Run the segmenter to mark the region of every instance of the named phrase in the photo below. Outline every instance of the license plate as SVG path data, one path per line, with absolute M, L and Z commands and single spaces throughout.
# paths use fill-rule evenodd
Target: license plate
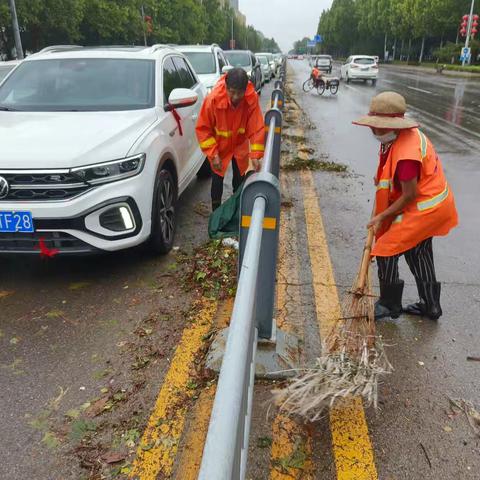
M 371 68 L 367 67 L 362 67 L 361 70 L 363 71 L 367 71 Z
M 0 232 L 6 232 L 15 233 L 19 232 L 23 233 L 30 232 L 34 232 L 33 218 L 31 212 L 25 211 L 0 211 Z

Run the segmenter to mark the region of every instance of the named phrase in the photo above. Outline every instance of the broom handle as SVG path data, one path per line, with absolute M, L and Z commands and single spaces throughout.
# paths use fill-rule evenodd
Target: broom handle
M 363 291 L 365 287 L 366 283 L 368 270 L 370 261 L 370 256 L 372 248 L 374 236 L 373 228 L 369 228 L 367 237 L 364 249 L 356 287 L 356 291 Z
M 373 228 L 369 228 L 365 244 L 362 258 L 359 271 L 357 283 L 355 291 L 361 293 L 363 293 L 366 284 L 371 252 L 374 239 L 374 232 Z M 374 200 L 371 216 L 372 219 L 375 214 L 376 202 Z

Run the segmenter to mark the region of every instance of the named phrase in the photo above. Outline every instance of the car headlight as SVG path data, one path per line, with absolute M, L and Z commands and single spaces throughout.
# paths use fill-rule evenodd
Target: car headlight
M 86 183 L 94 185 L 112 182 L 120 180 L 138 175 L 143 169 L 145 162 L 146 155 L 144 153 L 118 160 L 91 165 L 83 167 L 72 168 L 69 172 L 81 178 Z

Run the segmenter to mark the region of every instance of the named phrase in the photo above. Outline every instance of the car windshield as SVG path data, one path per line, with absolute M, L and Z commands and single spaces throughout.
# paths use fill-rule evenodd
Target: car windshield
M 195 70 L 197 74 L 212 74 L 216 73 L 216 64 L 214 55 L 210 52 L 182 52 L 187 56 Z
M 248 67 L 251 65 L 250 60 L 250 56 L 248 53 L 244 52 L 227 51 L 225 53 L 231 65 L 235 67 Z
M 324 55 L 322 56 L 318 56 L 317 59 L 320 60 L 330 60 L 331 58 L 330 56 Z
M 364 57 L 366 58 L 356 58 L 353 60 L 353 64 L 354 63 L 362 65 L 371 65 L 375 63 L 375 60 L 372 58 Z
M 24 111 L 107 111 L 136 110 L 150 108 L 155 105 L 155 64 L 153 60 L 133 59 L 87 58 L 72 58 L 29 61 L 23 62 L 0 87 L 0 107 Z
M 259 61 L 262 65 L 268 65 L 268 61 L 266 57 L 262 56 L 258 57 L 257 57 Z
M 4 79 L 9 72 L 13 69 L 15 65 L 1 66 L 0 64 L 0 82 Z

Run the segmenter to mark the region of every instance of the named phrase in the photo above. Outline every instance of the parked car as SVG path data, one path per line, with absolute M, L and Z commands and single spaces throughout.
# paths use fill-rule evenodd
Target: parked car
M 274 75 L 273 74 L 270 64 L 267 57 L 264 55 L 255 54 L 256 57 L 260 63 L 261 67 L 262 75 L 262 84 L 270 82 L 270 81 Z
M 276 76 L 277 72 L 277 65 L 273 54 L 272 53 L 264 52 L 260 52 L 256 54 L 266 56 L 269 62 L 270 67 L 273 74 L 273 77 Z
M 1 83 L 3 79 L 7 76 L 7 74 L 11 72 L 20 62 L 19 60 L 14 60 L 12 61 L 6 61 L 0 62 L 0 83 Z
M 365 82 L 371 79 L 372 85 L 376 85 L 378 77 L 378 65 L 373 56 L 359 55 L 349 56 L 344 65 L 341 66 L 341 79 L 345 79 L 348 84 L 352 80 L 362 80 Z
M 230 50 L 224 52 L 230 64 L 234 67 L 240 67 L 244 69 L 255 87 L 257 93 L 261 93 L 262 81 L 262 75 L 260 63 L 252 52 L 248 50 Z
M 330 74 L 332 72 L 333 64 L 333 60 L 331 56 L 329 55 L 325 55 L 321 54 L 323 55 L 317 55 L 315 59 L 314 64 L 315 65 L 317 69 L 324 71 Z
M 230 68 L 228 60 L 227 60 L 223 51 L 217 44 L 207 46 L 197 45 L 189 45 L 177 47 L 189 60 L 201 82 L 205 85 L 208 93 L 210 93 L 220 77 Z
M 195 125 L 206 91 L 186 57 L 179 51 L 163 45 L 149 47 L 49 47 L 23 61 L 0 86 L 0 252 L 5 253 L 38 253 L 39 242 L 62 253 L 71 254 L 119 250 L 145 243 L 155 252 L 166 253 L 172 248 L 177 224 L 176 201 L 202 167 L 205 159 L 196 140 Z
M 278 69 L 280 68 L 283 60 L 283 56 L 281 53 L 277 53 L 273 55 Z

